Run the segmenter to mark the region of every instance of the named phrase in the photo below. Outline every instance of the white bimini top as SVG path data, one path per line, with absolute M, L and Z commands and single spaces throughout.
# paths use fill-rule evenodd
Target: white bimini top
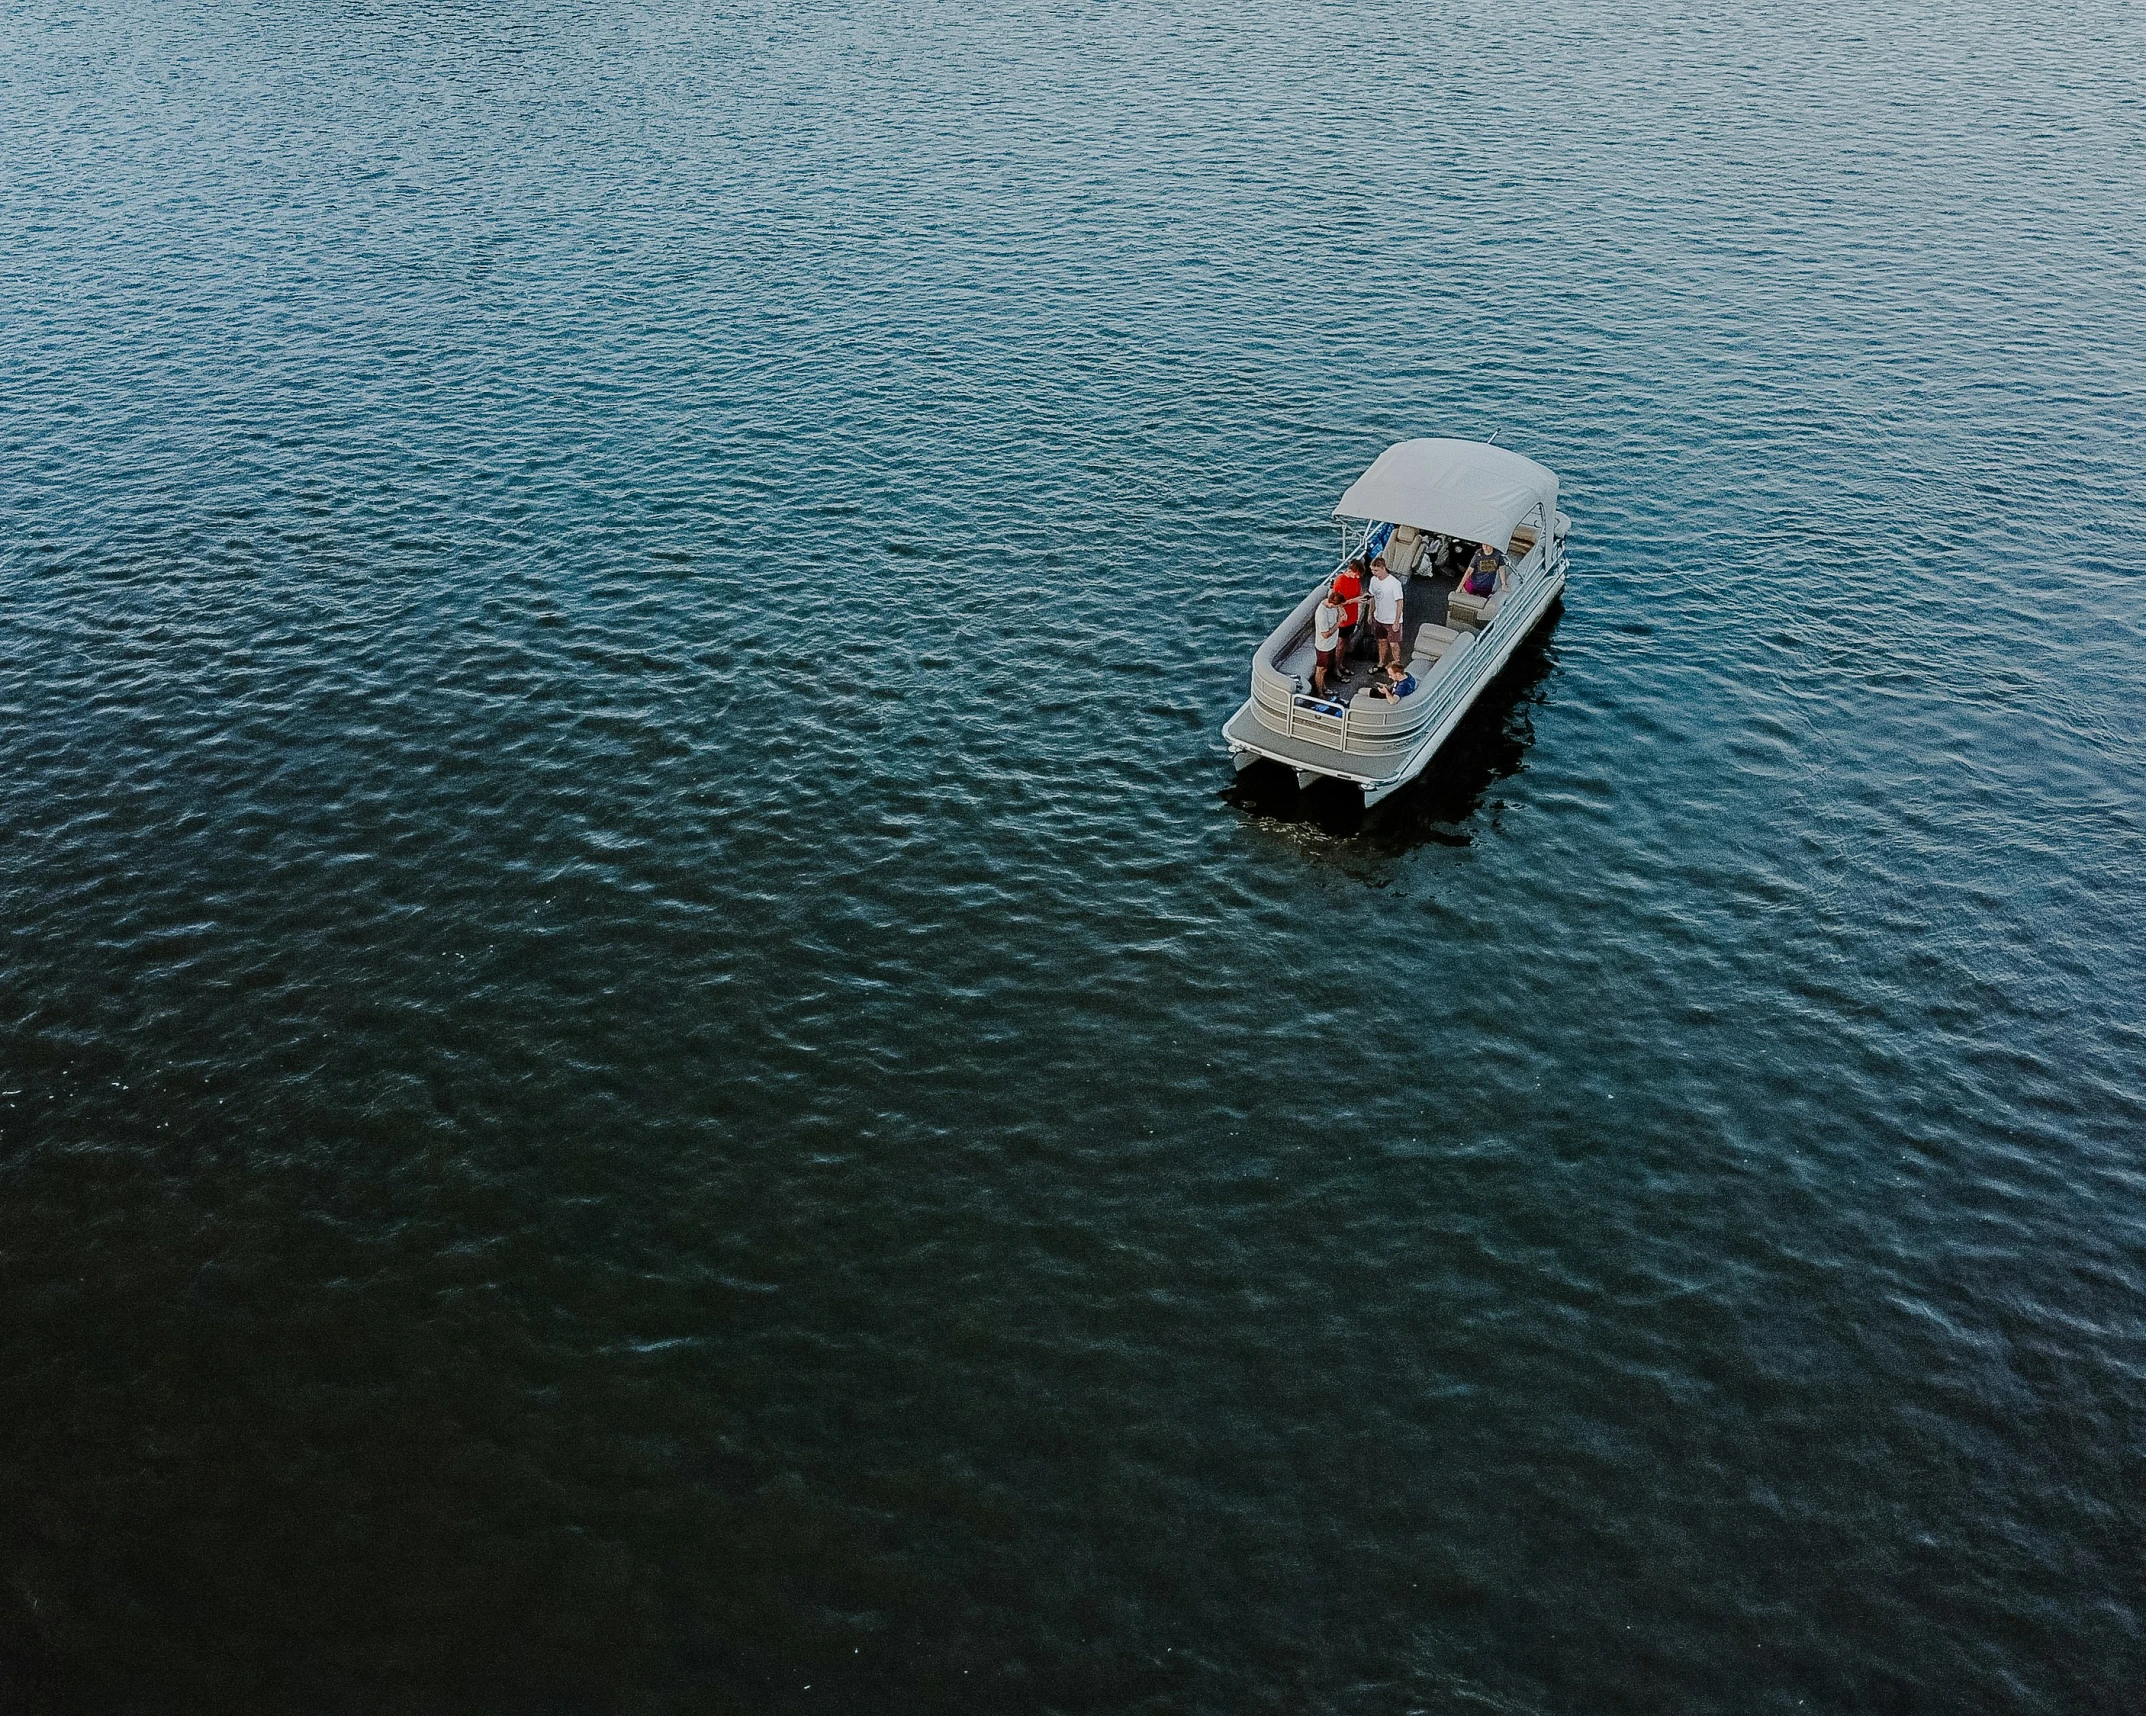
M 1516 453 L 1481 442 L 1429 437 L 1391 445 L 1340 498 L 1335 516 L 1405 525 L 1505 548 L 1517 526 L 1531 519 L 1544 533 L 1556 516 L 1558 480 L 1550 470 Z

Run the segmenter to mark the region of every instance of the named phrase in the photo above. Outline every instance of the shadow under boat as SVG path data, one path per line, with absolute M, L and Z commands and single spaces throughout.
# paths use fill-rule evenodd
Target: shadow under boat
M 1221 795 L 1225 801 L 1261 819 L 1312 826 L 1339 838 L 1359 837 L 1400 851 L 1424 843 L 1466 845 L 1471 837 L 1464 826 L 1478 813 L 1493 787 L 1522 770 L 1532 737 L 1532 714 L 1559 662 L 1555 633 L 1564 611 L 1561 594 L 1462 720 L 1421 775 L 1382 804 L 1366 810 L 1359 790 L 1329 779 L 1299 789 L 1290 769 L 1270 762 L 1256 763 L 1237 775 Z

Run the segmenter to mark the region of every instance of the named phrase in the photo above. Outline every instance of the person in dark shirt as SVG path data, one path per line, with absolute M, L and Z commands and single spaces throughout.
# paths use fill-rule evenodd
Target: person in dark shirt
M 1491 543 L 1483 542 L 1470 562 L 1461 586 L 1471 596 L 1484 597 L 1494 594 L 1505 558 Z

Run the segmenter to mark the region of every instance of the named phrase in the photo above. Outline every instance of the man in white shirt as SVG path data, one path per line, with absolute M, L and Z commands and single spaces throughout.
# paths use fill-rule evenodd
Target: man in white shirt
M 1391 671 L 1401 668 L 1403 656 L 1403 587 L 1400 580 L 1393 576 L 1382 556 L 1374 562 L 1369 594 L 1371 599 L 1373 624 L 1380 666 Z
M 1326 695 L 1328 674 L 1341 666 L 1343 606 L 1334 588 L 1330 586 L 1315 612 L 1314 625 L 1315 665 L 1312 678 L 1313 691 L 1320 696 Z

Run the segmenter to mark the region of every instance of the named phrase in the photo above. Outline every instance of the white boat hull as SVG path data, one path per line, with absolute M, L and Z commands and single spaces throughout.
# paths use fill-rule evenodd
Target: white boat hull
M 1344 493 L 1334 515 L 1342 522 L 1342 562 L 1303 595 L 1252 655 L 1248 697 L 1222 729 L 1235 767 L 1263 758 L 1291 769 L 1302 787 L 1330 778 L 1358 788 L 1367 806 L 1380 803 L 1420 774 L 1561 595 L 1566 581 L 1565 546 L 1571 522 L 1557 507 L 1558 478 L 1546 466 L 1488 443 L 1432 437 L 1395 443 Z M 1332 643 L 1333 598 L 1353 614 L 1354 592 L 1375 596 L 1403 647 L 1404 677 L 1387 646 L 1380 647 L 1388 676 L 1359 674 L 1346 647 L 1323 658 L 1315 648 L 1321 623 Z M 1369 572 L 1399 580 L 1399 613 L 1394 613 L 1395 584 L 1345 582 Z M 1474 572 L 1464 580 L 1457 563 L 1466 556 Z M 1363 523 L 1351 542 L 1350 520 Z
M 1365 791 L 1366 808 L 1375 805 L 1420 774 L 1491 682 L 1502 672 L 1520 643 L 1531 634 L 1564 589 L 1565 577 L 1562 569 L 1544 581 L 1543 592 L 1524 609 L 1508 640 L 1485 660 L 1483 669 L 1451 714 L 1441 721 L 1396 779 Z

